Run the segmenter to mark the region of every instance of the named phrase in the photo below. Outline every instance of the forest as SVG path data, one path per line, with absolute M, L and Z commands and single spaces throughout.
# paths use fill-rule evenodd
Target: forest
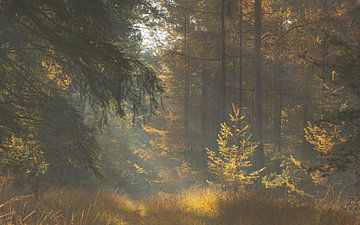
M 0 224 L 9 225 L 360 225 L 360 0 L 0 0 Z

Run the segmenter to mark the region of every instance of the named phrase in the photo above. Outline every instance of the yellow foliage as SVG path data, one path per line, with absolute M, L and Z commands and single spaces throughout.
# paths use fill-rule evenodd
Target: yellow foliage
M 47 168 L 43 154 L 40 148 L 40 145 L 36 139 L 31 135 L 25 139 L 26 138 L 16 136 L 15 134 L 12 134 L 8 140 L 3 143 L 0 143 L 0 165 L 7 167 L 15 167 L 22 170 L 27 173 L 31 173 L 34 175 L 38 175 L 45 172 Z
M 47 71 L 47 79 L 54 82 L 57 88 L 58 88 L 61 90 L 65 90 L 69 88 L 72 82 L 70 77 L 66 74 L 63 71 L 62 67 L 54 60 L 48 59 L 44 59 L 41 63 L 42 67 Z
M 239 127 L 240 123 L 244 118 L 240 115 L 240 110 L 233 105 L 233 111 L 230 115 L 230 119 L 231 123 L 230 126 L 226 123 L 221 123 L 221 129 L 218 136 L 217 142 L 218 146 L 218 150 L 217 152 L 207 149 L 208 159 L 208 167 L 211 173 L 213 173 L 219 180 L 223 186 L 230 186 L 237 187 L 238 185 L 242 187 L 246 185 L 253 184 L 254 180 L 257 178 L 262 170 L 256 171 L 249 173 L 248 168 L 252 166 L 251 157 L 252 157 L 257 146 L 258 145 L 250 140 L 251 136 L 247 134 L 248 126 Z
M 291 155 L 290 157 L 290 161 L 297 167 L 300 168 L 304 167 L 303 166 L 302 162 L 298 160 Z
M 138 165 L 139 164 L 134 163 L 133 168 L 134 166 L 135 171 L 139 174 L 143 174 L 146 173 L 145 169 Z
M 343 138 L 342 138 L 340 134 L 341 130 L 341 126 L 332 124 L 327 124 L 327 126 L 325 127 L 326 124 L 322 124 L 323 126 L 312 125 L 309 121 L 309 125 L 308 127 L 304 129 L 305 133 L 305 138 L 308 142 L 314 146 L 315 150 L 322 154 L 328 154 L 336 144 L 336 140 L 342 141 Z
M 169 133 L 166 131 L 160 130 L 150 126 L 143 124 L 142 126 L 145 132 L 154 134 L 158 135 L 162 137 L 167 135 Z

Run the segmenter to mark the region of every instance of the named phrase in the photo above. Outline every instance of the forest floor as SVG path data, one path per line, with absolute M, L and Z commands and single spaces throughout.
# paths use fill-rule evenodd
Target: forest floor
M 33 225 L 135 225 L 355 225 L 360 224 L 359 214 L 354 209 L 350 210 L 349 203 L 343 203 L 339 201 L 320 199 L 315 200 L 290 198 L 283 199 L 268 197 L 262 197 L 258 195 L 247 193 L 226 193 L 209 189 L 193 189 L 177 194 L 159 194 L 155 197 L 137 200 L 133 200 L 123 194 L 118 194 L 114 192 L 94 192 L 82 190 L 63 190 L 48 191 L 40 196 L 35 205 L 33 195 L 20 195 L 12 196 L 0 191 L 0 224 Z

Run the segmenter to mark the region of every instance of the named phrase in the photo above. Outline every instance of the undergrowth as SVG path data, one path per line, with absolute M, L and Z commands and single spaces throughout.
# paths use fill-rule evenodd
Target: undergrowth
M 360 224 L 359 216 L 355 210 L 350 210 L 349 203 L 327 199 L 307 199 L 266 197 L 250 193 L 240 192 L 225 193 L 217 190 L 209 189 L 193 189 L 177 194 L 160 193 L 155 197 L 138 200 L 132 200 L 126 195 L 113 192 L 78 190 L 50 190 L 42 194 L 36 202 L 33 195 L 12 195 L 3 189 L 0 193 L 0 224 L 33 225 L 355 225 Z

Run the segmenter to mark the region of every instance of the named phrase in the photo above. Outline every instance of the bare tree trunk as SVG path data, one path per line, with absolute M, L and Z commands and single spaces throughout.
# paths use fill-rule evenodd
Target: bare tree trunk
M 226 48 L 225 43 L 226 39 L 225 20 L 225 10 L 226 0 L 221 0 L 220 26 L 220 73 L 218 79 L 217 86 L 218 84 L 217 97 L 217 101 L 218 99 L 217 106 L 218 106 L 217 113 L 217 126 L 219 126 L 219 124 L 225 120 L 226 89 Z
M 283 72 L 281 56 L 281 51 L 280 49 L 276 49 L 277 52 L 275 58 L 275 67 L 274 71 L 275 75 L 274 80 L 274 129 L 274 139 L 275 149 L 276 153 L 281 153 L 282 135 L 281 136 L 282 130 L 282 90 Z M 277 48 L 281 48 L 278 45 Z
M 310 120 L 311 108 L 312 97 L 311 94 L 311 89 L 310 74 L 308 74 L 308 70 L 307 63 L 304 61 L 302 64 L 301 73 L 302 71 L 303 83 L 303 100 L 302 104 L 303 112 L 303 129 L 307 127 L 308 125 L 308 121 Z M 315 156 L 312 145 L 308 143 L 303 136 L 302 141 L 302 152 L 303 152 L 302 156 L 304 160 L 307 160 L 315 157 Z M 304 18 L 305 17 L 306 13 L 306 4 L 302 3 L 300 7 L 301 7 L 301 14 Z M 303 135 L 304 135 L 304 131 L 302 130 Z M 302 46 L 303 49 L 306 46 Z
M 191 83 L 189 69 L 189 64 L 188 59 L 185 55 L 185 70 L 184 93 L 185 91 L 184 97 L 185 105 L 184 103 L 185 111 L 185 130 L 186 136 L 185 157 L 185 161 L 189 162 L 191 149 L 191 140 L 190 119 L 190 89 Z M 188 48 L 188 20 L 187 16 L 185 16 L 184 27 L 184 50 L 185 54 L 187 54 Z
M 303 111 L 303 128 L 305 128 L 308 126 L 308 122 L 310 119 L 311 99 L 310 90 L 309 86 L 311 85 L 309 80 L 309 76 L 307 72 L 306 64 L 304 62 L 302 70 L 303 81 L 303 107 L 302 105 Z M 311 159 L 311 158 L 315 157 L 312 145 L 307 142 L 303 136 L 302 143 L 303 153 L 302 155 L 305 160 Z
M 207 111 L 208 113 L 207 101 L 208 89 L 207 84 L 208 86 L 208 79 L 206 67 L 206 62 L 202 62 L 202 67 L 201 71 L 202 75 L 202 92 L 201 90 L 202 95 L 202 99 L 201 126 L 201 134 L 202 138 L 201 145 L 201 151 L 203 152 L 205 161 L 206 163 L 206 154 L 205 149 L 208 142 L 208 122 Z M 205 53 L 206 49 L 205 50 L 206 44 L 204 40 L 203 43 L 203 56 L 205 56 L 206 52 Z
M 262 42 L 261 38 L 262 34 L 262 4 L 261 0 L 255 0 L 255 52 L 254 65 L 255 67 L 254 86 L 254 136 L 255 140 L 259 143 L 256 152 L 256 165 L 259 169 L 264 167 L 265 163 L 264 153 L 263 132 L 263 125 L 262 102 L 262 54 L 261 52 Z
M 236 51 L 234 47 L 233 47 L 232 52 L 232 87 L 231 100 L 231 104 L 236 104 L 237 98 L 236 98 L 238 90 L 237 89 L 236 80 L 237 82 L 237 77 L 238 77 L 236 65 L 237 65 L 237 60 Z M 235 33 L 232 37 L 232 46 L 234 46 L 236 45 L 236 38 Z
M 242 113 L 243 99 L 243 70 L 244 66 L 243 59 L 243 49 L 244 45 L 243 38 L 243 0 L 240 0 L 239 7 L 239 82 L 238 80 L 239 86 L 238 104 L 239 106 L 241 114 Z
M 275 100 L 274 103 L 274 139 L 275 149 L 276 153 L 281 153 L 282 147 L 282 109 L 283 101 L 282 97 L 283 75 L 284 70 L 283 66 L 283 62 L 282 58 L 283 56 L 282 39 L 278 39 L 275 48 L 275 65 L 274 93 Z M 278 33 L 283 33 L 283 23 L 285 22 L 285 18 L 283 16 L 280 21 Z M 283 8 L 282 14 L 284 14 L 287 8 L 287 4 L 286 0 L 284 0 L 282 4 L 282 10 Z

